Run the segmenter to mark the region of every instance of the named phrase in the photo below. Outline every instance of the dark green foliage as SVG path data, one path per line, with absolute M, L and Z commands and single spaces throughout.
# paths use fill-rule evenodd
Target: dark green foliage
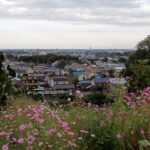
M 12 54 L 6 54 L 6 58 L 13 61 L 14 60 L 18 58 L 14 55 Z
M 109 58 L 105 57 L 101 60 L 104 62 L 108 62 L 108 59 Z
M 47 54 L 48 55 L 44 55 L 30 56 L 23 56 L 19 57 L 18 61 L 22 61 L 30 63 L 41 64 L 48 64 L 50 65 L 56 61 L 65 61 L 62 63 L 67 64 L 69 64 L 67 63 L 71 61 L 74 62 L 81 63 L 81 59 L 80 61 L 78 57 L 76 57 L 68 55 L 61 55 Z
M 126 68 L 123 74 L 125 76 L 129 76 L 134 80 L 129 80 L 130 88 L 129 87 L 129 92 L 133 91 L 137 91 L 138 90 L 143 89 L 148 86 L 150 86 L 150 53 L 150 36 L 147 36 L 146 38 L 137 44 L 137 51 L 130 56 L 126 64 Z
M 109 99 L 108 99 L 107 95 L 103 94 L 105 93 L 99 92 L 94 92 L 92 93 L 87 95 L 83 98 L 83 102 L 84 101 L 88 103 L 91 102 L 89 103 L 95 104 L 100 106 L 101 105 L 105 103 L 106 104 L 110 103 L 108 102 L 113 102 Z
M 0 105 L 5 105 L 5 101 L 8 95 L 10 95 L 12 93 L 11 82 L 8 77 L 6 73 L 5 74 L 5 70 L 4 72 L 2 68 L 2 63 L 4 59 L 4 57 L 1 51 L 0 54 Z
M 109 71 L 109 77 L 114 78 L 114 73 L 116 72 L 112 69 L 110 70 Z
M 123 58 L 122 56 L 121 58 L 119 58 L 118 62 L 126 64 L 127 60 L 128 59 Z
M 12 68 L 11 69 L 9 65 L 8 64 L 7 69 L 8 71 L 10 76 L 15 77 L 16 75 L 15 69 L 14 71 Z
M 57 67 L 63 69 L 64 69 L 65 65 L 67 65 L 67 61 L 63 60 L 62 60 L 58 62 Z

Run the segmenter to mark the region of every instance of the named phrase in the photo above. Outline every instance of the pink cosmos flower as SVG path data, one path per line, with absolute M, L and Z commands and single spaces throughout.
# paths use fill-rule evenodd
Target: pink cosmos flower
M 121 138 L 121 134 L 117 134 L 116 136 L 119 140 Z
M 68 132 L 68 135 L 72 135 L 73 137 L 74 133 L 72 132 Z
M 57 135 L 60 139 L 62 136 L 62 134 L 61 133 L 57 133 Z
M 40 146 L 44 145 L 43 144 L 43 142 L 41 142 L 37 145 Z
M 70 96 L 68 99 L 68 102 L 72 101 L 71 100 Z
M 23 143 L 24 141 L 23 137 L 22 139 L 21 137 L 18 141 L 18 143 Z
M 48 145 L 49 149 L 50 148 L 54 147 L 52 145 Z
M 18 108 L 17 112 L 21 112 L 23 110 L 20 108 Z
M 65 114 L 68 118 L 69 114 L 67 111 Z
M 71 141 L 66 142 L 71 146 L 76 147 L 78 146 L 76 144 L 71 142 Z
M 3 144 L 2 150 L 8 150 L 8 144 L 4 145 Z
M 95 134 L 91 134 L 91 137 L 95 137 Z
M 40 122 L 38 123 L 42 123 L 46 120 L 42 119 L 37 120 Z
M 72 122 L 73 125 L 77 124 L 75 123 L 77 122 Z
M 82 140 L 84 138 L 80 137 L 79 136 L 78 140 Z
M 134 133 L 134 131 L 131 131 L 131 135 L 135 134 Z
M 51 130 L 45 132 L 49 135 L 52 134 L 50 133 L 57 131 L 54 129 L 49 129 Z
M 68 123 L 66 122 L 62 122 L 62 126 L 63 128 L 67 127 Z
M 8 134 L 6 133 L 8 132 L 2 131 L 1 133 L 0 131 L 0 136 Z
M 19 128 L 21 129 L 19 130 L 24 130 L 26 127 L 27 126 L 23 124 L 22 125 L 21 124 Z
M 144 130 L 141 130 L 140 134 L 141 133 L 143 136 L 144 134 Z

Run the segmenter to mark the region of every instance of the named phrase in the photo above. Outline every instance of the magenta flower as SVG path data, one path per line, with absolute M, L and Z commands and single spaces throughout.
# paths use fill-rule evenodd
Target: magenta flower
M 23 110 L 20 108 L 18 108 L 17 112 L 21 112 Z
M 73 137 L 74 133 L 72 132 L 68 132 L 68 135 L 72 135 Z
M 72 101 L 71 100 L 70 96 L 68 99 L 68 102 Z
M 44 123 L 45 120 L 43 119 L 39 119 L 39 123 Z
M 134 131 L 131 131 L 131 135 L 135 134 L 134 133 Z
M 44 145 L 43 144 L 43 142 L 41 142 L 37 145 L 40 146 Z
M 141 130 L 140 134 L 141 133 L 143 136 L 144 134 L 144 130 Z
M 91 134 L 91 137 L 95 137 L 95 134 Z
M 79 136 L 78 140 L 82 140 L 84 138 L 80 137 Z
M 57 135 L 60 139 L 62 136 L 62 134 L 61 133 L 57 133 Z
M 117 134 L 116 136 L 119 140 L 121 138 L 121 134 Z
M 21 129 L 19 130 L 24 130 L 26 127 L 27 126 L 23 124 L 22 125 L 21 124 L 19 128 Z
M 66 122 L 62 122 L 62 126 L 63 128 L 67 127 L 68 123 Z
M 3 144 L 2 150 L 8 150 L 8 144 L 4 145 Z
M 77 124 L 75 123 L 77 122 L 72 122 L 73 125 Z
M 8 132 L 2 131 L 1 133 L 0 131 L 0 136 L 8 134 L 6 133 Z
M 57 131 L 54 129 L 49 129 L 51 130 L 45 132 L 49 135 L 52 134 L 50 133 Z
M 18 141 L 18 143 L 23 143 L 24 141 L 23 137 L 22 139 L 21 137 Z

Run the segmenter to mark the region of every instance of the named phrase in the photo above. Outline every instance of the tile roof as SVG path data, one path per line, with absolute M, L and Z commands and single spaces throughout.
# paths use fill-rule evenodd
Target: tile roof
M 38 86 L 40 84 L 38 83 L 24 83 L 25 86 Z
M 73 76 L 74 76 L 76 77 L 81 75 L 85 72 L 73 72 Z
M 53 77 L 50 79 L 52 79 L 56 82 L 61 81 L 67 81 L 69 80 L 65 77 Z
M 74 89 L 76 87 L 72 84 L 67 84 L 65 85 L 55 85 L 54 88 L 56 90 L 61 90 L 70 89 Z
M 84 80 L 80 81 L 80 84 L 90 84 L 92 82 L 89 80 Z
M 96 78 L 93 80 L 95 84 L 104 84 L 109 82 L 109 79 L 107 78 L 100 78 L 98 79 Z

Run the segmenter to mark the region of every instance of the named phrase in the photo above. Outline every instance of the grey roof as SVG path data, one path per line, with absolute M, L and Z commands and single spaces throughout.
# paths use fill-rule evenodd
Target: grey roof
M 109 82 L 109 79 L 107 78 L 98 78 L 100 79 L 95 79 L 93 80 L 95 84 L 104 84 Z
M 74 89 L 76 87 L 72 84 L 67 84 L 65 85 L 55 85 L 54 88 L 56 90 L 64 90 L 67 89 L 65 90 L 70 89 Z
M 53 77 L 53 79 L 55 82 L 62 81 L 67 81 L 69 80 L 65 77 Z

